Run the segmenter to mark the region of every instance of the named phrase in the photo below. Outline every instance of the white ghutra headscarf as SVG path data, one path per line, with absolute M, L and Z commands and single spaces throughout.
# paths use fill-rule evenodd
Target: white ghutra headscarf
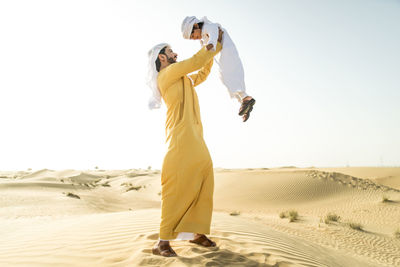
M 205 16 L 200 19 L 198 19 L 194 16 L 187 16 L 183 21 L 181 27 L 182 34 L 184 39 L 190 39 L 191 34 L 193 29 L 193 25 L 196 23 L 200 23 L 202 22 L 207 24 L 207 23 L 211 24 L 212 22 Z M 200 43 L 202 47 L 204 44 L 204 43 L 203 39 L 200 39 Z
M 158 72 L 156 68 L 156 64 L 155 62 L 160 52 L 164 47 L 169 46 L 169 44 L 165 43 L 160 43 L 152 48 L 148 53 L 148 60 L 149 58 L 148 65 L 147 84 L 150 88 L 152 92 L 152 94 L 150 98 L 148 103 L 149 109 L 157 109 L 161 107 L 161 95 L 157 82 Z
M 201 22 L 194 16 L 187 16 L 183 21 L 181 27 L 182 34 L 184 39 L 190 39 L 191 33 L 193 28 L 193 24 Z

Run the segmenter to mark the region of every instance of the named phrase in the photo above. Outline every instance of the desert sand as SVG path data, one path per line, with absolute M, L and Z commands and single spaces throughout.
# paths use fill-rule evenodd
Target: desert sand
M 319 266 L 400 266 L 400 231 L 400 203 L 400 168 L 349 167 L 345 168 L 300 168 L 289 167 L 269 169 L 215 169 L 214 209 L 211 238 L 217 242 L 217 248 L 204 248 L 185 241 L 171 242 L 179 257 L 165 258 L 151 254 L 151 248 L 158 238 L 158 228 L 160 220 L 160 172 L 156 170 L 74 170 L 0 171 L 0 266 Z M 290 210 L 297 211 L 298 217 L 291 222 L 289 218 L 280 218 Z M 341 217 L 336 221 L 332 215 L 331 220 L 324 222 L 328 212 Z

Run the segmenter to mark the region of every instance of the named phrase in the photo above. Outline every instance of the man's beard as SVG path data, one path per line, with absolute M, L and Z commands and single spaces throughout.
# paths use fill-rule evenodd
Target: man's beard
M 176 57 L 168 57 L 167 55 L 167 59 L 168 63 L 172 64 L 175 63 L 176 63 Z

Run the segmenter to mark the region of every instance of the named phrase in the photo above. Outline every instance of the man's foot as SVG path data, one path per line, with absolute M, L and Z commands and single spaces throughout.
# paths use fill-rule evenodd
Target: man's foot
M 177 255 L 173 249 L 171 247 L 169 243 L 169 241 L 162 241 L 160 240 L 156 246 L 152 248 L 152 252 L 154 255 L 158 255 L 166 257 L 176 257 Z
M 256 101 L 250 96 L 248 96 L 243 99 L 242 104 L 239 110 L 239 116 L 243 116 L 243 122 L 247 121 L 250 115 L 250 111 L 251 112 Z
M 215 247 L 216 245 L 217 244 L 208 238 L 203 234 L 196 234 L 194 239 L 189 241 L 189 242 L 193 243 L 206 247 Z

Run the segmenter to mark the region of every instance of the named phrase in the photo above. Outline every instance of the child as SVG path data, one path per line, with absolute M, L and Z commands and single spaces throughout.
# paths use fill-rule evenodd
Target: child
M 184 18 L 181 28 L 183 36 L 186 39 L 200 40 L 201 46 L 205 45 L 208 50 L 215 50 L 216 48 L 218 38 L 219 30 L 223 30 L 222 45 L 222 49 L 218 58 L 218 55 L 215 61 L 219 64 L 220 77 L 223 84 L 227 87 L 231 97 L 236 97 L 241 104 L 239 115 L 243 117 L 243 122 L 247 121 L 255 103 L 255 99 L 246 94 L 246 89 L 245 87 L 243 66 L 236 48 L 227 31 L 218 24 L 210 22 L 205 16 L 200 20 L 193 16 Z

